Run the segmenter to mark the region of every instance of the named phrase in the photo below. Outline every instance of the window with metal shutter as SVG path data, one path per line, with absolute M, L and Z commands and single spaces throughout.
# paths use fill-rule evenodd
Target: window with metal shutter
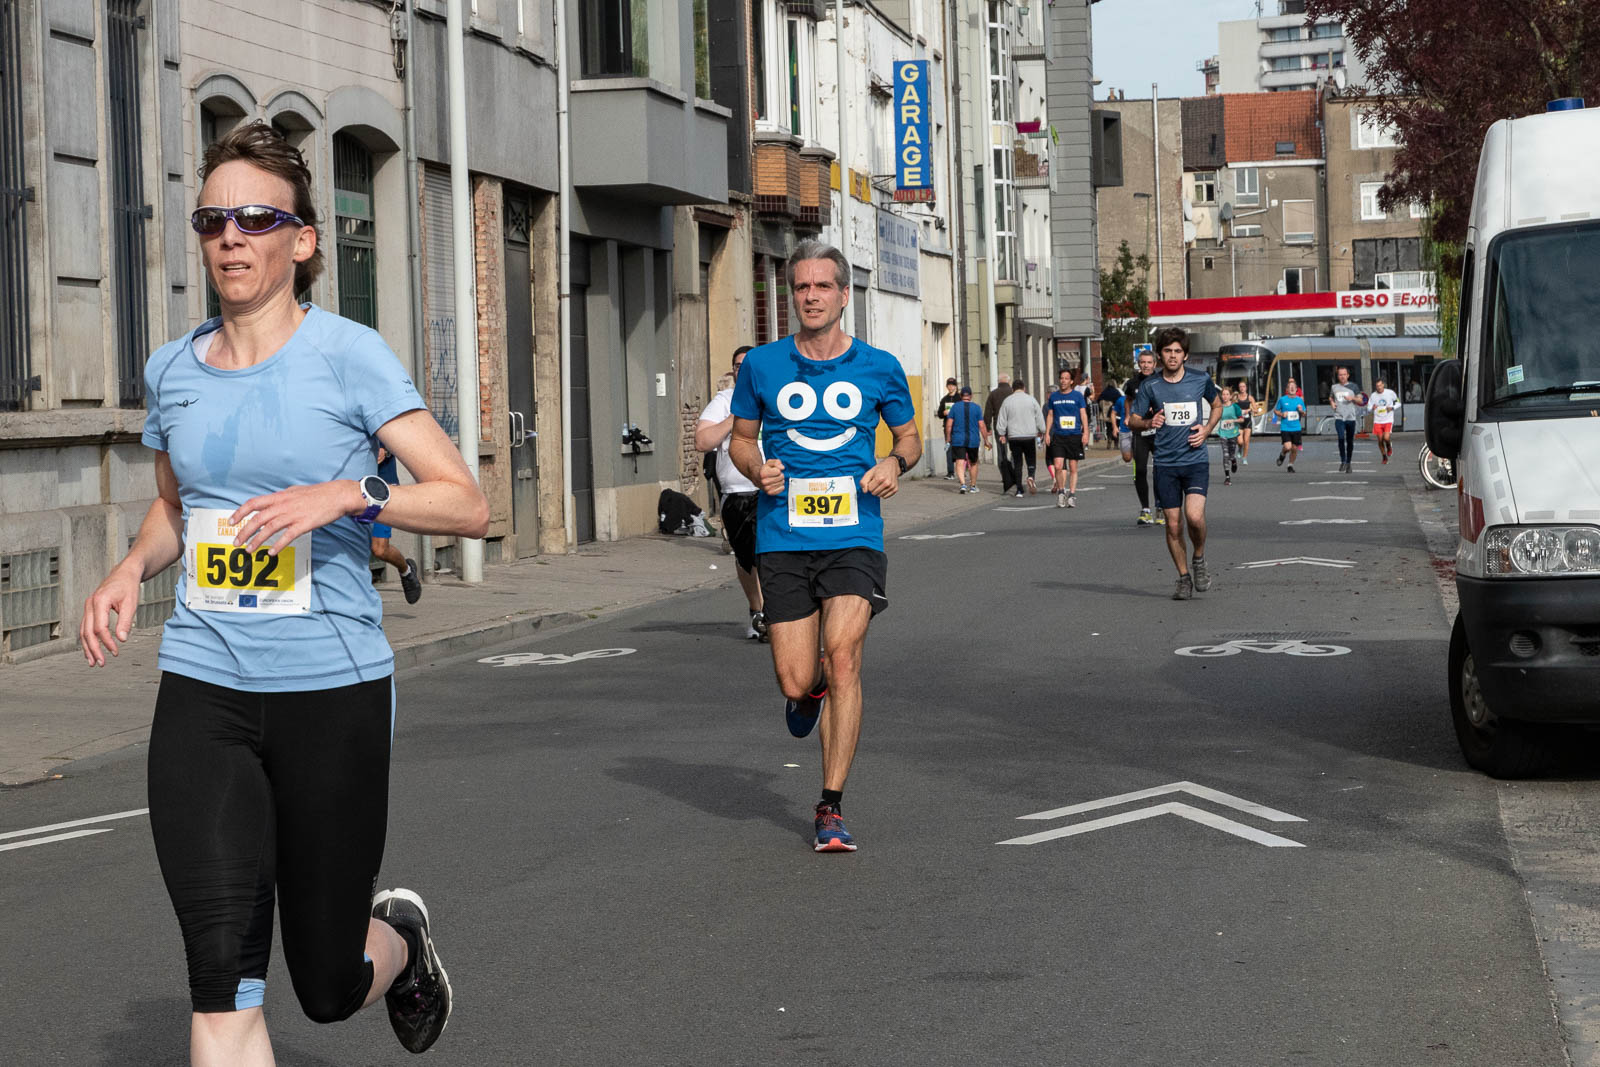
M 451 214 L 449 173 L 446 169 L 428 167 L 424 176 L 424 298 L 426 353 L 428 368 L 426 399 L 435 418 L 452 440 L 458 440 L 458 421 L 456 411 L 457 383 L 455 347 L 453 236 Z

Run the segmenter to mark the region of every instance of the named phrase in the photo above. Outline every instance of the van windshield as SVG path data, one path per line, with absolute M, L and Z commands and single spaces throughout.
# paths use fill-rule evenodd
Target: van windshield
M 1594 311 L 1594 288 L 1600 276 L 1600 221 L 1505 234 L 1492 247 L 1485 312 L 1483 401 L 1486 407 L 1498 406 L 1502 412 L 1594 405 L 1600 397 L 1600 342 Z

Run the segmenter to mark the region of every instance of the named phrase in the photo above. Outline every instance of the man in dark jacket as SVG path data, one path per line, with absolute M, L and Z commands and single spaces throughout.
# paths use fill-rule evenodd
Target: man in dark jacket
M 983 409 L 983 419 L 986 426 L 992 429 L 997 423 L 1001 405 L 1012 395 L 1011 376 L 1005 372 L 998 375 L 998 384 L 987 397 Z M 1009 492 L 1018 482 L 1015 470 L 1005 449 L 996 449 L 997 460 L 1002 482 L 1002 493 Z

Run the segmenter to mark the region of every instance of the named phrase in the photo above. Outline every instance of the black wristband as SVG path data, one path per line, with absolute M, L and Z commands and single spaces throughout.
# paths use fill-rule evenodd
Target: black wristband
M 905 474 L 909 468 L 909 465 L 905 459 L 897 453 L 893 453 L 893 457 L 897 462 L 900 474 Z

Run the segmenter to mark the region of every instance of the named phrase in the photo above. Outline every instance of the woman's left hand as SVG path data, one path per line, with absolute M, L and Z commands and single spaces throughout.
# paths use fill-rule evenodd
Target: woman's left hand
M 233 545 L 253 551 L 267 543 L 270 555 L 277 555 L 280 549 L 306 533 L 358 512 L 364 502 L 356 482 L 351 479 L 293 487 L 277 492 L 252 498 L 239 506 L 230 518 L 230 523 L 242 525 Z

